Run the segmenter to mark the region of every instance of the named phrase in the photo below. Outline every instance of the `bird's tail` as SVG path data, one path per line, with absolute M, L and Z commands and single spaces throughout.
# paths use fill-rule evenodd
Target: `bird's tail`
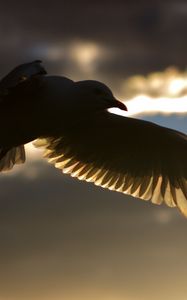
M 15 164 L 20 164 L 25 162 L 25 150 L 24 145 L 20 145 L 22 146 L 19 146 L 11 148 L 0 148 L 0 172 L 11 170 Z

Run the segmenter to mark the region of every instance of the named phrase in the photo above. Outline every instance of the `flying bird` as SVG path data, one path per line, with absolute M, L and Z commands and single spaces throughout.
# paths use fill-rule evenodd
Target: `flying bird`
M 142 120 L 111 114 L 107 109 L 116 107 L 127 111 L 125 104 L 116 99 L 110 89 L 102 83 L 94 80 L 74 81 L 62 76 L 48 76 L 40 61 L 36 61 L 18 66 L 0 81 L 0 171 L 6 171 L 12 169 L 14 165 L 25 162 L 25 153 L 24 144 L 35 140 L 35 146 L 44 148 L 44 157 L 58 168 L 74 177 L 91 182 L 106 188 L 127 194 L 146 200 L 150 200 L 157 205 L 164 202 L 171 207 L 177 206 L 187 218 L 187 136 L 183 133 Z

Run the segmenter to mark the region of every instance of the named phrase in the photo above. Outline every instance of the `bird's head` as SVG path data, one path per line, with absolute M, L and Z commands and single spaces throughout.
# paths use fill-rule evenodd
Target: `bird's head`
M 39 60 L 37 60 L 32 62 L 23 64 L 18 66 L 15 68 L 3 78 L 1 79 L 0 84 L 0 95 L 5 96 L 10 93 L 11 90 L 20 85 L 26 82 L 30 79 L 37 75 L 43 75 L 47 74 L 46 70 L 41 65 L 42 62 Z
M 75 83 L 75 90 L 77 97 L 79 100 L 79 104 L 82 103 L 82 105 L 86 111 L 94 111 L 105 110 L 111 108 L 119 108 L 119 109 L 127 111 L 127 108 L 124 103 L 116 99 L 110 89 L 104 84 L 100 82 L 92 80 L 86 80 L 84 81 L 79 81 Z

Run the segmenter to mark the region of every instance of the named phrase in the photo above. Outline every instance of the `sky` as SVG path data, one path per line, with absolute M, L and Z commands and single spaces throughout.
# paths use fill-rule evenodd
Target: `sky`
M 155 205 L 118 193 L 102 189 L 91 184 L 85 183 L 69 177 L 45 162 L 40 151 L 34 152 L 28 148 L 27 163 L 12 172 L 0 175 L 0 300 L 62 300 L 149 300 L 185 300 L 187 292 L 186 280 L 187 274 L 187 243 L 186 238 L 187 220 L 175 209 Z M 133 102 L 129 103 L 130 114 L 134 114 L 133 107 L 138 107 L 139 117 L 176 129 L 187 132 L 187 113 L 185 109 L 179 112 L 182 103 L 178 96 L 185 97 L 186 84 L 182 92 L 172 88 L 171 92 L 175 92 L 168 98 L 167 88 L 162 88 L 163 81 L 166 85 L 169 76 L 173 74 L 178 78 L 186 79 L 187 27 L 187 2 L 182 0 L 164 1 L 92 1 L 74 0 L 62 1 L 7 1 L 1 4 L 0 17 L 0 78 L 19 64 L 37 59 L 41 59 L 49 74 L 64 75 L 74 80 L 93 79 L 100 80 L 107 84 L 121 100 L 129 101 L 141 91 L 144 101 L 137 104 Z M 163 114 L 163 106 L 171 107 L 175 97 L 178 103 L 169 114 Z M 145 94 L 160 107 L 150 112 L 149 100 Z M 157 76 L 157 84 L 150 88 L 153 76 Z M 182 98 L 184 105 L 186 98 Z

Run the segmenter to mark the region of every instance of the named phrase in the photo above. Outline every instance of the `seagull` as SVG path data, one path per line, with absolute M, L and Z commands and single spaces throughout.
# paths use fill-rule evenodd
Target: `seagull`
M 126 112 L 127 108 L 124 103 L 116 99 L 110 89 L 104 84 L 95 80 L 74 81 L 62 76 L 49 76 L 41 64 L 40 59 L 32 62 L 20 65 L 14 69 L 0 81 L 0 172 L 11 170 L 14 165 L 24 163 L 25 159 L 25 153 L 24 144 L 34 141 L 35 147 L 44 147 L 44 157 L 57 168 L 68 174 L 81 180 L 92 182 L 97 185 L 145 200 L 149 200 L 153 203 L 158 204 L 164 203 L 171 207 L 177 207 L 187 218 L 187 136 L 181 132 L 160 126 L 147 121 L 116 115 L 109 112 L 109 108 L 118 108 Z

